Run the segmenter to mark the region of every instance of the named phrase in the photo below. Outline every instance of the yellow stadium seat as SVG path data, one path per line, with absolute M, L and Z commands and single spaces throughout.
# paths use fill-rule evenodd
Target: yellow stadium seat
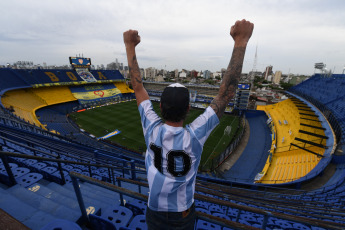
M 45 128 L 38 120 L 35 114 L 36 110 L 45 106 L 50 105 L 76 100 L 67 86 L 59 86 L 55 87 L 47 87 L 31 89 L 23 89 L 13 90 L 5 93 L 6 97 L 2 97 L 2 101 L 3 105 L 7 108 L 12 107 L 14 108 L 14 114 L 20 117 L 29 122 L 41 127 L 45 129 Z
M 305 148 L 309 150 L 322 155 L 324 151 L 323 148 L 304 142 L 302 140 L 310 141 L 317 143 L 321 143 L 325 145 L 326 141 L 312 135 L 299 132 L 301 130 L 320 135 L 325 135 L 323 130 L 314 127 L 322 127 L 322 123 L 316 119 L 318 118 L 311 118 L 314 120 L 301 119 L 305 118 L 311 119 L 310 116 L 300 114 L 299 108 L 295 104 L 295 100 L 288 99 L 279 103 L 272 105 L 258 107 L 258 109 L 265 111 L 267 115 L 271 118 L 274 125 L 274 130 L 276 138 L 276 142 L 272 142 L 272 146 L 276 145 L 276 149 L 272 147 L 273 151 L 272 164 L 270 164 L 261 180 L 265 183 L 275 183 L 280 180 L 289 181 L 295 180 L 306 175 L 316 166 L 320 159 L 315 155 L 300 148 Z M 308 111 L 303 111 L 303 113 L 310 114 L 315 114 L 312 110 Z M 293 146 L 290 144 L 294 144 L 300 147 Z M 296 140 L 295 138 L 300 138 L 301 140 Z
M 67 86 L 59 86 L 55 87 L 46 87 L 34 89 L 32 89 L 32 92 L 43 100 L 47 105 L 51 105 L 56 104 L 67 102 L 77 100 L 73 95 L 70 90 Z
M 134 91 L 128 87 L 128 85 L 124 82 L 117 82 L 113 84 L 122 92 L 120 93 L 134 93 Z

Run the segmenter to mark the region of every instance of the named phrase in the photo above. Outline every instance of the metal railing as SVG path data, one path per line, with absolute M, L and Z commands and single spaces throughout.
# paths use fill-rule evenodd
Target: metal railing
M 40 161 L 56 162 L 58 165 L 58 169 L 61 179 L 61 184 L 65 184 L 66 182 L 61 163 L 79 165 L 87 166 L 90 177 L 93 175 L 92 171 L 92 167 L 107 168 L 108 172 L 109 179 L 112 183 L 116 183 L 115 182 L 114 170 L 118 170 L 122 171 L 123 178 L 127 172 L 131 172 L 130 174 L 132 179 L 136 179 L 136 173 L 146 173 L 145 171 L 136 169 L 135 162 L 133 161 L 127 163 L 130 163 L 130 167 L 118 166 L 109 165 L 105 164 L 99 164 L 73 161 L 60 159 L 59 156 L 55 158 L 49 158 L 45 157 L 28 155 L 10 152 L 0 151 L 0 157 L 2 160 L 6 171 L 9 177 L 10 185 L 14 185 L 17 183 L 14 176 L 12 171 L 9 165 L 9 161 L 8 157 L 14 157 L 30 159 L 34 159 Z
M 123 195 L 128 196 L 146 202 L 148 199 L 147 195 L 139 193 L 108 183 L 77 173 L 71 172 L 70 174 L 80 208 L 82 215 L 82 220 L 89 222 L 89 221 L 85 206 L 80 189 L 79 185 L 78 180 L 99 186 L 118 193 L 120 194 L 121 204 L 124 205 Z M 221 225 L 219 226 L 229 227 L 237 229 L 249 229 L 256 230 L 260 228 L 256 228 L 236 222 L 217 217 L 207 214 L 199 212 L 195 212 L 197 213 L 197 218 L 216 224 Z M 141 181 L 137 183 L 142 183 Z
M 59 155 L 60 159 L 62 155 L 67 157 L 76 159 L 77 161 L 81 161 L 89 163 L 96 160 L 100 164 L 106 164 L 125 165 L 129 160 L 124 159 L 114 156 L 108 154 L 104 154 L 99 152 L 95 153 L 96 152 L 89 152 L 85 150 L 78 150 L 78 152 L 65 147 L 61 147 L 60 145 L 54 146 L 56 147 L 49 146 L 49 149 L 55 152 L 57 155 L 49 153 L 37 148 L 31 147 L 26 144 L 21 143 L 5 137 L 0 135 L 0 139 L 3 139 L 5 143 L 9 142 L 14 144 L 18 146 L 24 147 L 26 149 L 33 151 L 34 155 L 37 155 L 37 151 L 45 155 L 51 156 L 55 158 Z M 24 141 L 32 146 L 39 147 L 43 147 L 45 150 L 50 143 L 42 143 L 42 142 L 30 137 L 23 138 L 11 132 L 0 130 L 0 133 L 4 134 L 7 136 Z M 137 162 L 139 160 L 134 160 Z
M 336 223 L 329 221 L 325 221 L 291 215 L 290 214 L 267 211 L 262 209 L 250 207 L 248 206 L 240 205 L 227 201 L 195 193 L 195 199 L 228 207 L 240 210 L 236 218 L 236 221 L 231 221 L 221 218 L 199 212 L 197 212 L 197 218 L 222 226 L 227 227 L 238 229 L 259 229 L 244 225 L 237 222 L 239 219 L 242 211 L 246 211 L 255 213 L 263 215 L 264 219 L 261 228 L 265 229 L 268 222 L 268 217 L 274 217 L 296 222 L 309 225 L 321 227 L 328 229 L 344 229 L 345 224 Z M 135 181 L 129 179 L 121 178 L 117 178 L 119 186 L 107 183 L 75 172 L 71 172 L 70 174 L 82 214 L 84 220 L 88 221 L 88 217 L 86 211 L 82 196 L 78 182 L 78 180 L 96 185 L 110 190 L 116 192 L 120 194 L 121 204 L 124 205 L 123 195 L 147 202 L 148 198 L 146 195 L 129 190 L 121 187 L 121 181 L 129 183 L 138 185 L 139 192 L 141 186 L 148 187 L 147 183 Z M 204 193 L 207 190 L 203 190 Z
M 121 181 L 124 181 L 141 186 L 149 187 L 147 183 L 140 182 L 122 178 L 117 178 L 119 186 L 113 185 L 115 184 L 114 169 L 119 169 L 123 170 L 123 177 L 125 169 L 132 171 L 132 178 L 135 179 L 135 171 L 144 172 L 141 170 L 136 170 L 135 166 L 130 168 L 116 167 L 109 165 L 103 165 L 79 162 L 35 156 L 0 151 L 0 156 L 4 164 L 6 170 L 12 183 L 15 184 L 15 179 L 8 163 L 8 157 L 16 157 L 56 162 L 58 163 L 61 177 L 64 178 L 62 170 L 61 163 L 78 164 L 88 166 L 91 172 L 91 166 L 108 168 L 109 176 L 111 179 L 112 184 L 105 182 L 74 172 L 70 172 L 73 185 L 76 191 L 77 197 L 82 213 L 84 219 L 87 220 L 87 216 L 80 191 L 78 183 L 75 178 L 77 178 L 83 181 L 95 184 L 119 193 L 123 203 L 123 194 L 140 200 L 147 201 L 147 196 L 127 189 L 121 188 Z M 264 220 L 262 227 L 265 228 L 268 217 L 275 217 L 311 225 L 322 227 L 329 229 L 341 229 L 345 227 L 345 225 L 343 225 L 336 223 L 311 219 L 285 214 L 265 211 L 265 210 L 239 205 L 229 202 L 197 194 L 195 196 L 196 199 L 213 203 L 245 211 L 248 211 L 264 215 L 266 220 Z M 233 227 L 240 229 L 248 229 L 248 226 L 239 224 L 238 222 L 229 221 L 209 215 L 197 212 L 199 218 L 222 226 Z M 237 218 L 238 221 L 239 216 Z

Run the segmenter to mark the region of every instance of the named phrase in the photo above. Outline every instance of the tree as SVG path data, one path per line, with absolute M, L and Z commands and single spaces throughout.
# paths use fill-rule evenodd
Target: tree
M 293 84 L 289 83 L 283 83 L 283 82 L 279 85 L 285 90 L 287 90 L 293 86 L 295 86 Z

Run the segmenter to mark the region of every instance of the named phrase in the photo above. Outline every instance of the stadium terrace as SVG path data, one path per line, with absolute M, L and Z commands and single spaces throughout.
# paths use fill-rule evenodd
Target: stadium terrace
M 145 216 L 148 191 L 143 153 L 144 147 L 134 147 L 142 134 L 134 135 L 137 126 L 127 120 L 135 100 L 134 93 L 118 70 L 90 70 L 91 59 L 82 58 L 69 58 L 73 69 L 60 70 L 0 68 L 0 94 L 1 98 L 0 115 L 0 195 L 1 222 L 13 229 L 146 229 Z M 248 110 L 245 105 L 248 101 L 250 85 L 239 86 L 237 99 L 228 105 L 228 119 L 211 142 L 215 145 L 205 149 L 207 156 L 200 165 L 195 194 L 197 215 L 196 229 L 345 229 L 345 90 L 345 75 L 330 75 L 316 74 L 309 79 L 295 86 L 286 92 L 288 99 L 272 105 L 259 106 L 254 110 Z M 214 94 L 206 91 L 204 86 L 185 85 L 196 98 L 192 103 L 196 114 L 212 100 Z M 164 84 L 145 83 L 151 98 L 159 100 Z M 99 129 L 98 120 L 108 125 L 98 133 L 91 128 Z M 120 131 L 109 139 L 99 138 L 115 130 Z M 214 150 L 225 141 L 229 140 L 221 150 Z M 97 115 L 85 116 L 90 111 L 99 111 Z M 130 144 L 122 144 L 113 137 L 125 140 Z M 117 120 L 116 127 L 112 127 L 111 117 Z M 118 113 L 110 115 L 113 111 Z

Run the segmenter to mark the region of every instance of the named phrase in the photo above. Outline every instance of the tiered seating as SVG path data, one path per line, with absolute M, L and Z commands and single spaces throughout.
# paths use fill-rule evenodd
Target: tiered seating
M 34 94 L 32 92 L 30 89 L 18 89 L 20 90 L 16 90 L 10 91 L 5 93 L 5 95 L 1 97 L 2 103 L 6 108 L 11 108 L 12 106 L 14 110 L 14 114 L 27 121 L 36 124 L 37 126 L 41 126 L 40 122 L 37 119 L 34 113 L 34 110 L 44 106 L 47 104 L 41 99 Z
M 290 143 L 294 140 L 294 136 L 298 133 L 300 120 L 297 108 L 295 106 L 291 100 L 286 100 L 284 101 L 273 105 L 265 106 L 263 109 L 273 121 L 275 125 L 276 129 L 276 152 L 281 152 L 289 150 Z
M 341 211 L 344 207 L 336 207 L 330 216 L 327 207 L 333 206 L 329 203 L 321 201 L 311 201 L 304 199 L 305 193 L 300 192 L 293 190 L 289 191 L 285 191 L 287 195 L 277 193 L 273 193 L 249 189 L 243 189 L 231 187 L 227 184 L 223 185 L 207 182 L 203 180 L 197 181 L 195 199 L 196 211 L 210 215 L 219 217 L 253 227 L 260 228 L 266 223 L 266 229 L 319 229 L 313 225 L 317 224 L 333 224 L 337 223 L 345 225 Z M 201 220 L 197 220 L 196 229 L 223 229 L 219 225 Z M 146 187 L 148 185 L 126 179 L 124 184 L 139 184 Z M 299 217 L 306 217 L 301 223 L 296 222 Z M 118 178 L 119 182 L 124 179 Z
M 2 80 L 1 81 L 0 88 L 0 92 L 2 92 L 6 91 L 10 89 L 14 89 L 30 87 L 30 84 L 22 78 L 21 79 L 21 75 L 17 75 L 16 70 L 1 68 L 0 69 L 0 75 Z
M 51 105 L 68 102 L 77 100 L 72 94 L 70 90 L 67 86 L 62 86 L 58 87 L 45 87 L 34 89 L 32 89 L 33 93 L 35 94 L 43 100 L 47 105 Z
M 129 93 L 134 93 L 134 91 L 128 87 L 128 85 L 124 82 L 118 82 L 113 84 L 120 90 L 122 94 Z
M 297 99 L 293 98 L 276 104 L 259 108 L 264 110 L 273 121 L 276 132 L 276 145 L 271 158 L 268 159 L 270 166 L 265 168 L 264 176 L 257 182 L 272 184 L 290 182 L 306 176 L 319 162 L 325 150 L 326 143 L 326 139 L 324 129 L 314 112 L 308 106 Z
M 311 102 L 316 106 L 323 112 L 329 116 L 329 120 L 338 138 L 337 142 L 345 142 L 345 93 L 343 89 L 345 85 L 345 75 L 338 75 L 334 74 L 330 77 L 319 74 L 315 74 L 315 75 L 306 81 L 290 89 L 291 92 L 301 96 L 305 98 Z
M 20 117 L 27 121 L 43 128 L 44 127 L 38 120 L 35 114 L 35 111 L 40 108 L 50 105 L 56 104 L 63 103 L 77 100 L 73 96 L 68 87 L 44 87 L 46 88 L 28 89 L 22 89 L 6 92 L 5 96 L 2 97 L 2 104 L 7 108 L 13 107 L 15 114 Z
M 68 119 L 67 114 L 71 112 L 73 108 L 77 107 L 79 104 L 75 101 L 71 102 L 69 102 L 61 104 L 53 105 L 44 107 L 36 111 L 36 115 L 41 123 L 46 125 L 47 130 L 55 130 L 62 135 L 71 135 L 79 141 L 82 142 L 85 140 L 85 135 L 81 134 L 79 128 L 76 127 L 71 124 Z

